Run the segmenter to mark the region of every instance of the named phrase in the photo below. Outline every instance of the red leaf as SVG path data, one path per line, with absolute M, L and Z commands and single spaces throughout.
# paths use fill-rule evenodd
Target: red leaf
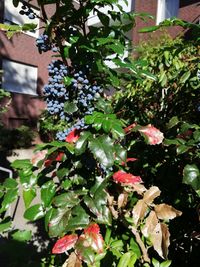
M 69 133 L 66 138 L 65 141 L 69 143 L 74 143 L 79 139 L 80 135 L 80 130 L 76 129 L 75 129 Z
M 94 223 L 90 224 L 87 228 L 84 229 L 84 233 L 87 234 L 93 233 L 98 234 L 99 234 L 100 230 L 99 226 L 97 225 L 99 224 Z
M 124 184 L 128 184 L 132 185 L 130 184 L 141 183 L 142 181 L 142 180 L 140 176 L 135 176 L 129 173 L 127 173 L 121 170 L 119 170 L 119 171 L 113 174 L 113 178 L 115 182 L 124 183 Z
M 64 154 L 64 152 L 59 152 L 56 158 L 54 159 L 57 161 L 62 161 Z
M 103 248 L 104 242 L 102 235 L 98 232 L 100 232 L 100 228 L 99 227 L 96 223 L 92 223 L 85 229 L 84 230 L 84 234 L 82 234 L 79 238 L 80 241 L 84 243 L 82 244 L 86 246 L 84 247 L 91 247 L 94 251 L 98 253 L 102 253 L 103 252 Z
M 161 131 L 150 124 L 149 125 L 141 127 L 139 130 L 140 134 L 141 132 L 147 140 L 148 144 L 153 145 L 159 144 L 163 142 L 164 137 L 163 133 Z
M 134 128 L 135 128 L 137 124 L 135 123 L 134 123 L 130 125 L 124 129 L 125 133 L 131 132 L 130 131 Z
M 63 253 L 68 250 L 72 248 L 75 244 L 77 242 L 78 236 L 75 234 L 70 234 L 72 235 L 67 235 L 58 240 L 55 244 L 52 250 L 53 255 L 54 254 L 58 254 Z
M 133 162 L 139 160 L 136 158 L 127 158 L 126 160 L 126 164 L 128 162 Z M 125 162 L 121 162 L 121 165 L 124 166 L 125 164 Z
M 48 159 L 44 161 L 45 168 L 46 167 L 48 167 L 52 164 L 53 160 L 52 159 Z

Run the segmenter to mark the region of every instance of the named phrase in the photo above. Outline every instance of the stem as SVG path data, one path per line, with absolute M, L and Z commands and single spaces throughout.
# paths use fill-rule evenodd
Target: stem
M 147 250 L 141 238 L 139 233 L 138 233 L 137 229 L 136 229 L 132 226 L 130 226 L 129 229 L 131 230 L 135 237 L 138 244 L 139 245 L 143 255 L 143 259 L 145 263 L 146 262 L 150 263 L 150 259 L 148 255 Z

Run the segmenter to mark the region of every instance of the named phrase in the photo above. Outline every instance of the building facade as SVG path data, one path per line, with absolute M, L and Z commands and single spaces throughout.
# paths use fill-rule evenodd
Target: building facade
M 0 0 L 0 16 L 1 22 L 19 24 L 36 22 L 40 30 L 33 32 L 23 33 L 19 35 L 14 35 L 9 41 L 4 32 L 0 31 L 0 69 L 4 70 L 3 79 L 3 88 L 11 92 L 12 96 L 12 103 L 9 108 L 8 112 L 4 114 L 3 120 L 6 127 L 13 128 L 23 125 L 28 125 L 32 127 L 36 127 L 37 120 L 39 115 L 45 106 L 42 100 L 42 88 L 48 79 L 48 75 L 47 64 L 51 61 L 52 51 L 40 54 L 35 44 L 40 32 L 43 32 L 41 21 L 38 19 L 30 20 L 25 16 L 20 15 L 19 12 L 23 4 L 23 0 L 17 9 L 13 7 L 11 0 Z M 148 34 L 138 33 L 138 30 L 143 27 L 158 24 L 167 18 L 175 16 L 190 22 L 199 22 L 200 1 L 194 0 L 128 0 L 128 5 L 125 5 L 123 0 L 119 0 L 126 12 L 134 11 L 138 13 L 143 12 L 153 15 L 155 19 L 149 20 L 148 24 L 138 18 L 136 22 L 136 26 L 129 34 L 129 38 L 133 39 L 133 44 L 136 44 L 140 41 L 149 38 Z M 97 16 L 91 15 L 88 21 L 88 25 L 98 25 L 99 22 Z M 39 10 L 37 6 L 37 1 L 31 1 L 31 7 L 35 13 L 39 15 Z M 183 29 L 173 27 L 169 32 L 174 36 Z M 47 5 L 47 12 L 50 14 L 54 12 L 54 5 Z M 106 9 L 101 12 L 107 12 Z

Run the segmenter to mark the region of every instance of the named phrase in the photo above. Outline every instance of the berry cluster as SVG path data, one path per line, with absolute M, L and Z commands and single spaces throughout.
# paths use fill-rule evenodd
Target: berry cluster
M 35 19 L 36 17 L 36 13 L 35 15 L 34 11 L 30 8 L 31 7 L 25 4 L 23 4 L 20 11 L 18 12 L 22 15 L 24 15 L 28 16 L 29 19 Z
M 45 34 L 41 34 L 36 40 L 36 46 L 37 46 L 40 53 L 45 52 L 46 52 L 52 48 L 50 43 L 49 42 L 48 36 Z M 53 50 L 55 48 L 54 46 Z
M 61 119 L 64 119 L 63 114 L 64 116 L 64 102 L 68 100 L 68 98 L 69 100 L 68 93 L 63 82 L 63 79 L 68 73 L 66 66 L 59 60 L 55 61 L 51 61 L 53 62 L 48 66 L 49 76 L 49 80 L 48 84 L 44 86 L 43 91 L 46 98 L 48 112 L 52 115 L 59 115 Z
M 60 119 L 66 121 L 68 128 L 64 130 L 57 133 L 56 138 L 63 141 L 70 132 L 75 129 L 84 129 L 88 127 L 88 126 L 84 124 L 84 115 L 91 114 L 94 110 L 94 103 L 101 95 L 103 89 L 94 82 L 91 84 L 88 77 L 89 70 L 88 66 L 83 69 L 79 67 L 71 67 L 69 71 L 62 61 L 58 60 L 53 62 L 48 66 L 49 74 L 49 81 L 47 85 L 45 85 L 43 90 L 46 98 L 48 112 L 53 115 L 55 119 L 59 120 Z M 65 103 L 72 104 L 76 107 L 74 112 L 69 113 L 65 107 Z M 70 81 L 70 84 L 64 85 L 64 76 Z

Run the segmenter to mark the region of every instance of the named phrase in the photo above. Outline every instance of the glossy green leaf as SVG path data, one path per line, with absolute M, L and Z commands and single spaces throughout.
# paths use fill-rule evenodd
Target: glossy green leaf
M 0 221 L 0 233 L 3 232 L 7 231 L 11 228 L 12 224 L 11 218 L 10 217 L 6 217 L 6 218 Z
M 127 267 L 131 258 L 131 252 L 127 252 L 124 254 L 123 255 L 120 259 L 119 263 L 118 263 L 117 267 Z
M 26 210 L 28 207 L 29 207 L 32 201 L 36 196 L 36 192 L 35 188 L 26 188 L 28 189 L 24 189 L 23 192 L 23 198 Z
M 2 213 L 2 212 L 7 210 L 11 203 L 15 201 L 17 199 L 18 195 L 18 189 L 10 189 L 8 190 L 7 190 L 6 194 L 5 194 L 2 202 L 1 205 L 0 213 Z
M 185 72 L 180 78 L 180 83 L 185 83 L 189 78 L 191 74 L 191 72 L 189 71 Z
M 31 164 L 30 160 L 15 160 L 11 165 L 13 168 L 18 169 L 30 169 L 32 168 L 32 164 Z
M 44 207 L 48 207 L 50 205 L 53 198 L 56 192 L 56 186 L 54 182 L 53 181 L 50 181 L 46 182 L 46 183 L 42 185 L 41 190 L 41 199 L 44 205 Z
M 76 141 L 75 147 L 75 151 L 76 155 L 79 155 L 83 153 L 84 152 L 85 152 L 87 146 L 87 142 L 90 137 L 91 137 L 91 133 L 86 131 L 86 132 L 81 133 L 81 135 L 77 142 Z
M 73 231 L 78 229 L 82 229 L 89 225 L 89 221 L 90 223 L 90 218 L 89 216 L 81 206 L 80 204 L 72 209 L 71 216 L 66 226 L 66 231 Z
M 71 192 L 61 194 L 55 197 L 54 196 L 53 203 L 56 207 L 62 207 L 62 206 L 66 208 L 71 208 L 78 204 L 80 201 L 77 193 L 76 193 L 72 191 L 69 191 Z
M 195 164 L 189 165 L 191 164 L 187 164 L 184 168 L 183 173 L 183 183 L 190 185 L 195 190 L 199 190 L 200 188 L 200 172 L 198 168 Z
M 76 104 L 72 102 L 66 102 L 64 106 L 64 111 L 67 113 L 72 114 L 78 110 L 78 108 Z
M 43 217 L 44 216 L 44 212 L 43 207 L 41 204 L 37 204 L 35 205 L 34 205 L 27 209 L 24 214 L 24 218 L 30 221 L 34 221 L 39 219 Z
M 12 189 L 16 189 L 14 188 L 18 187 L 18 184 L 16 180 L 12 178 L 7 178 L 4 182 L 3 184 L 5 188 Z
M 110 167 L 112 166 L 114 162 L 113 143 L 112 139 L 107 136 L 101 136 L 89 141 L 89 147 L 94 156 L 100 163 L 106 167 Z
M 160 28 L 159 24 L 158 26 L 154 26 L 144 27 L 142 29 L 138 29 L 140 30 L 137 32 L 142 33 L 152 32 L 158 30 Z
M 177 116 L 175 116 L 171 118 L 169 122 L 170 123 L 166 123 L 168 124 L 166 125 L 168 129 L 170 129 L 177 125 L 180 121 L 179 120 Z
M 22 231 L 19 230 L 12 234 L 12 238 L 17 241 L 21 242 L 25 242 L 30 240 L 32 236 L 32 234 L 30 230 L 26 230 Z

